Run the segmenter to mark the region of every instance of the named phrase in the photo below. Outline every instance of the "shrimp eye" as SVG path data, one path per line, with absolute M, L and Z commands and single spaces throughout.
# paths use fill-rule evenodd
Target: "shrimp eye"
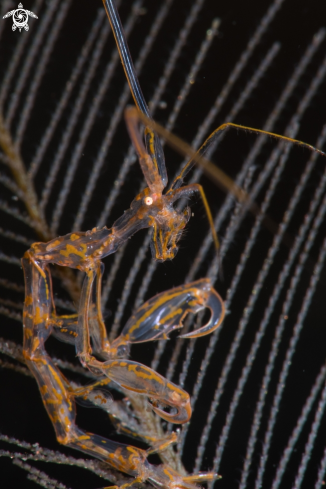
M 152 197 L 146 197 L 144 200 L 145 204 L 149 206 L 152 205 L 153 201 Z

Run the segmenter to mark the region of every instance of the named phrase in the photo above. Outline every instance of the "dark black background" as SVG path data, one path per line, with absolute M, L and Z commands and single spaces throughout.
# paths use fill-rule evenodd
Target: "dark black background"
M 155 110 L 154 118 L 164 125 L 206 31 L 215 17 L 221 19 L 221 25 L 173 131 L 190 143 L 198 125 L 204 118 L 269 6 L 271 1 L 206 0 L 180 58 L 163 98 L 168 108 Z M 233 104 L 241 94 L 245 85 L 273 42 L 281 42 L 281 48 L 275 62 L 236 118 L 236 123 L 261 128 L 309 43 L 326 21 L 326 3 L 320 0 L 302 1 L 286 0 L 259 45 L 211 129 L 223 123 Z M 101 2 L 81 0 L 72 3 L 49 61 L 22 147 L 22 154 L 28 166 L 61 93 Z M 4 368 L 1 372 L 0 431 L 4 434 L 77 456 L 79 454 L 59 447 L 41 401 L 35 381 Z M 324 275 L 310 313 L 311 331 L 307 327 L 297 353 L 298 363 L 289 380 L 290 386 L 282 405 L 284 429 L 298 416 L 316 375 L 324 360 L 325 333 L 324 328 Z M 59 235 L 70 231 L 86 183 L 106 128 L 106 122 L 114 110 L 124 79 L 123 69 L 117 69 L 100 110 L 91 139 L 86 145 L 73 190 L 60 225 Z M 150 100 L 160 73 L 193 2 L 189 0 L 175 0 L 139 77 L 146 100 Z M 180 251 L 174 261 L 158 266 L 150 291 L 150 295 L 181 283 L 193 260 L 194 253 L 207 230 L 203 207 L 196 199 L 191 205 L 195 214 L 181 243 Z M 261 369 L 258 365 L 250 390 L 245 395 L 236 425 L 230 436 L 220 472 L 224 478 L 214 487 L 238 487 L 249 428 L 246 422 L 252 415 L 261 381 Z M 91 229 L 103 205 L 128 147 L 128 137 L 122 120 L 114 141 L 81 230 Z M 326 98 L 325 81 L 316 94 L 302 122 L 298 136 L 301 140 L 314 144 L 325 120 Z M 248 152 L 255 139 L 251 136 L 238 136 L 223 145 L 213 159 L 233 178 L 241 168 L 242 152 Z M 102 487 L 104 482 L 84 470 L 52 465 L 38 465 L 40 469 L 72 488 Z M 274 131 L 282 134 L 294 109 L 303 96 L 326 52 L 324 42 L 300 81 Z M 6 26 L 0 45 L 0 75 L 2 80 L 19 36 L 26 36 L 26 42 L 31 42 L 37 20 L 30 19 L 30 32 L 11 32 L 11 19 L 1 20 Z M 117 306 L 123 285 L 134 259 L 135 253 L 144 236 L 143 232 L 133 237 L 116 282 L 113 296 L 105 310 L 108 324 Z M 161 1 L 144 1 L 145 12 L 141 15 L 129 41 L 131 53 L 135 60 Z M 143 180 L 136 164 L 128 176 L 113 210 L 107 227 L 126 210 Z M 27 480 L 25 472 L 12 465 L 11 459 L 3 458 L 1 462 L 1 486 L 6 488 L 37 487 Z M 116 437 L 104 414 L 94 410 L 81 410 L 78 422 L 86 428 L 108 437 Z M 196 423 L 201 423 L 201 405 L 194 416 L 184 461 L 187 468 L 191 472 L 195 453 L 196 437 Z M 234 325 L 238 322 L 250 285 L 262 263 L 257 248 L 257 268 L 253 267 L 239 295 L 239 311 L 232 310 Z M 222 333 L 218 359 L 214 359 L 211 376 L 220 371 L 236 326 Z M 22 329 L 19 323 L 3 317 L 0 326 L 0 336 L 22 342 Z M 224 195 L 206 176 L 202 181 L 214 214 L 223 201 Z M 36 240 L 34 233 L 1 212 L 1 225 Z M 224 266 L 225 279 L 216 286 L 224 298 L 236 265 L 230 256 Z M 22 272 L 17 268 L 2 263 L 2 276 L 22 284 Z M 276 433 L 270 465 L 276 464 L 284 448 L 281 430 Z M 99 80 L 114 47 L 113 39 L 109 37 L 95 80 Z M 20 257 L 26 247 L 1 239 L 3 252 Z M 284 183 L 284 193 L 291 192 L 299 177 L 300 165 L 294 161 L 293 172 Z M 324 422 L 312 463 L 313 475 L 321 458 L 325 437 Z M 50 219 L 64 175 L 60 174 L 46 213 Z M 48 169 L 46 161 L 37 175 L 36 187 L 39 194 L 42 190 Z M 168 173 L 172 176 L 180 158 L 167 149 Z M 231 247 L 241 249 L 250 232 L 244 227 Z M 153 352 L 149 345 L 135 351 L 135 358 L 149 360 Z M 240 370 L 253 336 L 252 330 L 238 358 Z M 73 360 L 74 352 L 67 347 L 59 345 L 61 356 Z M 128 15 L 131 2 L 123 1 L 120 11 L 123 22 Z M 212 451 L 215 447 L 214 432 L 220 434 L 223 420 L 212 427 Z M 293 476 L 290 463 L 288 480 L 281 487 L 291 487 Z M 52 341 L 48 348 L 58 355 L 58 344 Z M 97 89 L 94 82 L 88 101 L 89 106 Z M 273 217 L 278 223 L 281 217 L 275 204 Z M 127 319 L 132 309 L 129 302 L 122 320 Z M 312 480 L 305 479 L 305 488 L 313 487 L 315 475 Z M 224 419 L 228 404 L 227 399 L 220 409 Z M 234 389 L 239 373 L 235 372 L 230 384 Z M 303 437 L 297 450 L 301 455 L 305 441 Z M 212 461 L 207 457 L 204 469 L 208 470 Z M 321 161 L 317 170 L 321 176 L 324 168 Z M 263 363 L 265 358 L 263 350 L 257 361 Z M 24 3 L 24 7 L 33 11 L 33 6 Z M 199 360 L 194 358 L 194 374 Z M 293 464 L 293 474 L 297 468 L 297 459 Z M 204 346 L 198 346 L 198 358 Z M 265 242 L 271 239 L 266 230 Z M 22 296 L 16 296 L 13 300 L 22 301 Z M 211 397 L 207 383 L 207 400 Z M 41 5 L 39 19 L 45 10 Z M 49 151 L 49 161 L 55 145 Z M 110 268 L 110 256 L 105 264 Z M 271 487 L 267 477 L 265 487 Z M 15 133 L 15 119 L 12 128 Z

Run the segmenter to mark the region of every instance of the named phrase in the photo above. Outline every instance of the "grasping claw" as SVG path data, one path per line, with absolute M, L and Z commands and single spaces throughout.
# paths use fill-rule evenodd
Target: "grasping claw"
M 153 370 L 146 366 L 134 361 L 126 360 L 113 360 L 105 362 L 98 362 L 96 366 L 107 379 L 102 379 L 92 385 L 89 389 L 95 389 L 104 386 L 113 381 L 123 388 L 148 397 L 152 402 L 151 406 L 155 413 L 167 421 L 172 423 L 181 424 L 186 423 L 191 418 L 191 412 L 190 399 L 188 393 Z M 172 408 L 177 411 L 172 413 L 168 413 L 159 407 L 158 404 Z M 84 395 L 88 388 L 84 388 L 80 392 Z
M 184 338 L 194 338 L 203 336 L 211 333 L 222 323 L 225 313 L 225 309 L 223 301 L 213 287 L 209 279 L 201 279 L 197 281 L 177 287 L 157 295 L 149 300 L 140 307 L 130 318 L 123 329 L 121 335 L 113 342 L 111 347 L 113 351 L 126 344 L 137 343 L 159 339 L 167 339 L 170 332 L 183 327 L 183 320 L 188 313 L 197 313 L 206 308 L 211 309 L 211 317 L 208 323 L 192 332 L 178 336 Z

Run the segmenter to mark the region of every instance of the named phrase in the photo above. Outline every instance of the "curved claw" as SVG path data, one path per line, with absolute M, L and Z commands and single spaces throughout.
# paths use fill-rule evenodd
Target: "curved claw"
M 212 286 L 211 288 L 210 295 L 204 307 L 208 307 L 211 311 L 211 317 L 208 323 L 200 328 L 187 334 L 179 335 L 180 338 L 196 338 L 212 333 L 222 322 L 224 318 L 225 314 L 225 309 L 224 302 Z
M 174 406 L 171 402 L 170 406 L 176 407 L 177 411 L 175 414 L 171 414 L 153 405 L 152 406 L 153 411 L 160 417 L 168 422 L 176 424 L 182 424 L 186 423 L 190 419 L 192 412 L 190 404 L 190 400 L 183 406 Z
M 183 327 L 183 321 L 188 312 L 194 313 L 194 314 L 207 307 L 211 308 L 212 314 L 210 322 L 194 332 L 183 335 L 180 337 L 199 337 L 210 333 L 220 325 L 224 317 L 224 305 L 222 300 L 212 286 L 209 279 L 200 279 L 200 280 L 177 287 L 157 295 L 146 302 L 133 314 L 124 327 L 121 335 L 112 344 L 112 351 L 123 345 L 155 340 L 156 339 L 167 339 L 170 332 Z
M 152 408 L 160 417 L 170 422 L 180 424 L 186 423 L 191 418 L 191 412 L 190 399 L 188 393 L 148 367 L 136 362 L 128 360 L 111 360 L 102 363 L 97 361 L 93 362 L 95 367 L 100 369 L 104 375 L 124 388 L 147 396 L 153 401 Z M 175 414 L 168 413 L 157 407 L 158 402 L 177 410 Z

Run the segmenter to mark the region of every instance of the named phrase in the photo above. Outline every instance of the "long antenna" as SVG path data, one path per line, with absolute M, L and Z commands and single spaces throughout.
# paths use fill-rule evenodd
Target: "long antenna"
M 137 107 L 147 118 L 152 119 L 149 109 L 141 89 L 129 49 L 122 25 L 114 0 L 103 0 L 104 7 L 108 17 L 114 36 L 118 50 L 125 73 L 130 89 L 132 96 Z M 164 185 L 165 187 L 167 183 L 167 175 L 165 166 L 164 153 L 159 137 L 154 133 L 154 154 L 150 155 L 157 160 L 157 166 Z
M 151 118 L 149 110 L 141 89 L 131 56 L 122 25 L 114 0 L 103 0 L 104 7 L 106 12 L 112 29 L 119 53 L 125 73 L 132 95 L 136 105 L 142 113 Z

